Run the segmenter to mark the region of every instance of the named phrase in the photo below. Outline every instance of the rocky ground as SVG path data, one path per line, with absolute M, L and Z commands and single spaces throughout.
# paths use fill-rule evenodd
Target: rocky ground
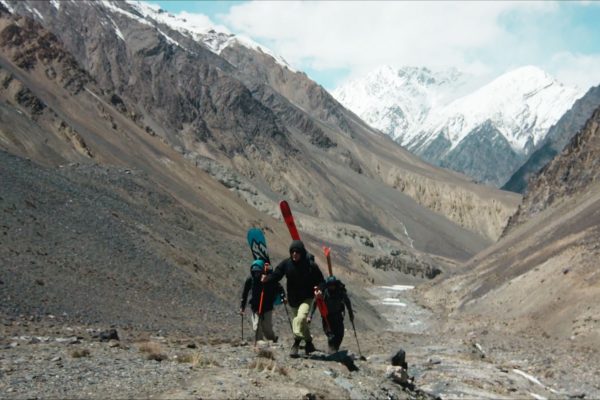
M 241 329 L 224 331 L 221 336 L 196 337 L 160 332 L 145 332 L 113 327 L 99 326 L 81 326 L 65 323 L 59 316 L 3 318 L 0 343 L 0 390 L 5 398 L 268 398 L 382 398 L 395 399 L 418 398 L 535 398 L 596 398 L 600 397 L 599 355 L 597 350 L 574 343 L 556 343 L 547 338 L 524 335 L 504 335 L 494 330 L 447 330 L 443 336 L 434 326 L 439 317 L 415 304 L 411 291 L 383 291 L 375 289 L 382 297 L 372 300 L 386 316 L 392 307 L 397 309 L 396 318 L 389 330 L 381 332 L 358 331 L 358 343 L 349 325 L 342 348 L 346 349 L 333 357 L 319 351 L 308 358 L 290 359 L 287 354 L 291 344 L 289 327 L 283 323 L 277 326 L 281 339 L 277 344 L 260 342 L 254 347 L 247 318 L 244 328 L 245 340 L 240 340 Z M 399 369 L 391 365 L 391 358 L 400 348 L 406 352 L 409 382 L 402 380 Z M 314 327 L 316 347 L 326 349 L 325 337 Z

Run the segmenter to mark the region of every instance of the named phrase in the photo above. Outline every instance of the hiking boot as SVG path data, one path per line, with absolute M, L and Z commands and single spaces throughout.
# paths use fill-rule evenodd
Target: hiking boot
M 328 350 L 329 354 L 333 354 L 337 352 L 339 350 L 332 344 L 328 344 Z
M 301 339 L 295 339 L 289 355 L 291 356 L 289 357 L 295 358 L 299 357 L 298 350 L 299 352 L 299 347 Z
M 275 336 L 273 340 L 273 342 L 274 344 L 278 342 L 278 336 Z
M 312 341 L 307 341 L 305 345 L 305 351 L 306 355 L 307 355 L 315 351 L 316 351 L 316 349 L 313 344 Z

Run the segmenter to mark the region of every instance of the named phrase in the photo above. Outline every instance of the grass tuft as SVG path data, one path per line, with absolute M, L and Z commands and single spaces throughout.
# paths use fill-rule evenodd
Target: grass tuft
M 148 342 L 143 342 L 138 345 L 139 352 L 146 353 L 146 359 L 150 360 L 161 361 L 166 360 L 168 357 L 164 353 L 162 347 L 159 343 L 151 341 L 146 341 Z
M 87 349 L 75 349 L 70 352 L 70 356 L 73 358 L 78 358 L 89 357 L 90 355 L 90 351 Z

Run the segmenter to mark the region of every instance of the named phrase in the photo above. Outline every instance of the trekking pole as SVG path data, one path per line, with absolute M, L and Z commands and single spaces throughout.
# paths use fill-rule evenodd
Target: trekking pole
M 264 288 L 264 283 L 262 289 L 259 303 L 258 316 L 258 325 L 255 334 L 255 340 L 254 345 L 256 346 L 258 338 L 258 334 L 259 330 L 262 330 L 261 322 L 264 320 L 263 313 L 263 305 L 264 293 L 265 289 Z M 265 261 L 264 266 L 263 273 L 266 275 L 268 268 L 269 263 Z
M 366 360 L 366 359 L 362 354 L 361 352 L 359 343 L 356 330 L 355 325 L 353 320 L 351 320 L 351 325 L 352 323 L 354 333 L 356 340 L 359 353 L 361 361 L 362 360 Z
M 241 339 L 243 343 L 244 340 L 243 328 L 244 324 L 244 315 L 242 312 L 241 317 Z

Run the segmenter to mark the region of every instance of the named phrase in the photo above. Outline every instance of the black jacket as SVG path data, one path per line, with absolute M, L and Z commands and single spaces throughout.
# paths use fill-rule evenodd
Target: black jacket
M 262 284 L 260 281 L 261 272 L 257 272 L 249 276 L 246 280 L 244 284 L 241 301 L 241 310 L 245 309 L 248 295 L 251 290 L 252 293 L 251 298 L 249 303 L 253 312 L 259 312 L 260 298 L 264 286 L 263 309 L 263 313 L 273 310 L 274 302 L 278 294 L 281 294 L 283 300 L 285 297 L 285 293 L 282 286 L 278 282 L 272 281 Z
M 304 249 L 303 244 L 299 241 L 294 241 L 291 247 L 298 246 L 302 251 L 301 258 L 297 264 L 292 261 L 291 257 L 284 260 L 277 266 L 272 274 L 267 277 L 268 281 L 280 281 L 285 275 L 287 282 L 287 296 L 290 306 L 297 307 L 304 301 L 308 299 L 312 299 L 314 295 L 314 287 L 320 285 L 324 280 L 323 274 L 318 266 Z
M 338 280 L 336 285 L 336 289 L 330 291 L 324 283 L 320 287 L 323 297 L 325 303 L 327 308 L 328 314 L 344 313 L 347 308 L 351 320 L 354 320 L 353 310 L 344 284 Z M 316 302 L 315 302 L 310 313 L 311 317 L 314 313 L 316 308 Z

